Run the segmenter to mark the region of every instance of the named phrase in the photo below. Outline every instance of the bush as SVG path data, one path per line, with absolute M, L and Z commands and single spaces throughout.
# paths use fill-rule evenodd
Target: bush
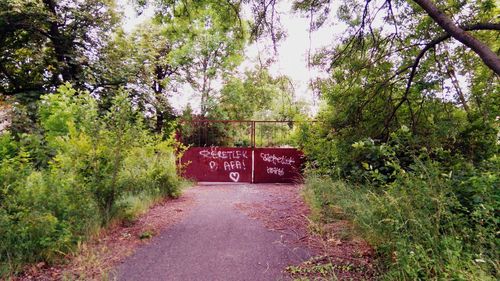
M 404 126 L 390 134 L 390 138 L 386 140 L 375 140 L 368 137 L 355 139 L 336 134 L 323 124 L 304 127 L 299 140 L 308 158 L 307 180 L 305 194 L 313 210 L 313 218 L 327 222 L 331 220 L 346 219 L 353 221 L 358 231 L 377 251 L 383 278 L 391 280 L 495 280 L 499 273 L 498 262 L 498 215 L 500 192 L 498 186 L 500 182 L 499 172 L 500 162 L 498 155 L 497 130 L 490 124 L 472 120 L 463 126 L 450 128 L 451 135 L 434 136 L 431 140 L 413 134 Z
M 436 279 L 469 280 L 494 280 L 499 271 L 496 264 L 498 260 L 498 240 L 495 236 L 498 223 L 494 210 L 498 210 L 498 175 L 476 171 L 477 175 L 469 178 L 470 182 L 463 182 L 461 186 L 448 174 L 443 174 L 435 163 L 417 161 L 411 172 L 400 175 L 383 191 L 375 192 L 367 185 L 354 185 L 341 181 L 335 181 L 328 177 L 310 176 L 306 184 L 306 193 L 317 217 L 324 220 L 349 219 L 353 221 L 360 232 L 377 251 L 385 279 L 396 280 L 418 280 Z M 464 189 L 467 185 L 471 193 L 464 197 L 456 189 Z M 476 201 L 468 200 L 472 197 L 477 197 Z
M 12 137 L 10 132 L 0 133 L 0 161 L 14 157 L 18 152 L 18 144 Z
M 33 133 L 19 134 L 17 142 L 9 133 L 0 136 L 0 239 L 0 276 L 18 271 L 23 264 L 40 261 L 53 262 L 74 249 L 77 244 L 86 239 L 111 220 L 122 219 L 129 220 L 159 198 L 166 196 L 177 196 L 179 192 L 179 180 L 177 176 L 173 140 L 164 141 L 145 130 L 138 112 L 134 110 L 126 92 L 118 92 L 108 112 L 99 115 L 97 103 L 88 93 L 75 91 L 68 85 L 63 85 L 56 94 L 43 96 L 40 103 L 40 129 Z M 136 199 L 144 199 L 139 207 Z
M 151 144 L 140 147 L 136 147 L 128 151 L 123 161 L 123 166 L 118 175 L 118 184 L 122 189 L 132 193 L 136 193 L 147 192 L 151 194 L 171 196 L 175 197 L 179 195 L 179 180 L 177 176 L 176 165 L 176 159 L 172 144 L 172 140 L 168 141 L 162 141 L 155 144 Z
M 333 139 L 333 132 L 329 132 L 325 131 L 325 126 L 312 125 L 312 126 L 306 123 L 299 124 L 299 129 L 296 133 L 295 137 L 297 143 L 301 148 L 307 157 L 306 168 L 307 171 L 322 175 L 327 175 L 333 177 L 337 177 L 340 175 L 338 151 L 336 148 L 339 142 Z
M 74 245 L 98 226 L 98 215 L 94 201 L 85 188 L 71 175 L 48 171 L 41 172 L 35 170 L 25 178 L 17 182 L 15 192 L 9 195 L 3 203 L 0 221 L 2 225 L 0 233 L 3 243 L 0 251 L 2 259 L 6 258 L 10 263 L 33 262 L 39 260 L 52 261 L 61 253 L 68 252 Z

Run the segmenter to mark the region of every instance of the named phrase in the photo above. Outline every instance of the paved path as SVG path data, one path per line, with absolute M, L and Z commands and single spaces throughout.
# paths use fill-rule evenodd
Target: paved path
M 259 280 L 284 280 L 283 270 L 287 265 L 296 264 L 308 258 L 309 254 L 306 250 L 298 248 L 293 249 L 281 242 L 283 237 L 279 233 L 268 230 L 261 222 L 250 218 L 235 207 L 236 203 L 257 203 L 266 200 L 266 193 L 261 191 L 269 188 L 273 188 L 273 184 L 209 184 L 197 186 L 186 191 L 186 196 L 194 196 L 195 204 L 183 220 L 163 231 L 148 244 L 140 249 L 117 268 L 117 274 L 118 280 Z

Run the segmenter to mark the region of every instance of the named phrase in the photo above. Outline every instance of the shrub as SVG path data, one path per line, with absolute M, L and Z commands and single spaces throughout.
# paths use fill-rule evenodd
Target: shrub
M 55 171 L 33 171 L 25 177 L 20 179 L 13 183 L 14 187 L 12 192 L 3 201 L 0 213 L 0 237 L 2 241 L 0 248 L 0 260 L 8 262 L 13 265 L 40 260 L 51 262 L 62 253 L 67 252 L 78 242 L 91 232 L 96 230 L 98 219 L 95 203 L 84 186 L 76 180 L 74 176 Z
M 13 138 L 10 132 L 6 132 L 4 133 L 0 133 L 0 160 L 11 158 L 17 155 L 18 149 L 18 144 Z
M 306 184 L 306 192 L 317 216 L 323 220 L 346 219 L 352 220 L 360 232 L 375 248 L 380 257 L 381 267 L 385 273 L 384 277 L 391 280 L 440 279 L 467 280 L 493 280 L 498 272 L 496 265 L 498 241 L 495 237 L 498 226 L 494 211 L 498 206 L 498 192 L 494 191 L 499 181 L 498 176 L 489 173 L 472 177 L 461 186 L 448 174 L 443 174 L 435 163 L 416 161 L 411 172 L 400 175 L 382 192 L 375 192 L 367 185 L 354 186 L 345 182 L 317 176 L 310 176 Z M 474 196 L 483 197 L 471 206 L 468 200 L 455 191 L 466 186 L 473 190 Z M 496 193 L 493 198 L 486 197 Z
M 33 170 L 29 162 L 29 155 L 24 150 L 20 150 L 18 154 L 12 157 L 6 157 L 0 161 L 0 207 L 3 206 L 4 200 L 13 193 L 15 192 L 16 188 L 21 180 L 25 178 Z
M 177 176 L 175 154 L 172 145 L 172 140 L 168 141 L 161 141 L 140 147 L 136 147 L 128 151 L 123 161 L 123 166 L 118 175 L 118 185 L 126 191 L 133 193 L 147 192 L 151 194 L 158 194 L 170 196 L 179 196 L 179 180 Z
M 179 192 L 179 180 L 177 176 L 173 140 L 161 141 L 161 136 L 154 136 L 144 129 L 139 113 L 135 111 L 127 93 L 123 91 L 117 93 L 108 112 L 99 114 L 97 103 L 88 93 L 75 91 L 68 85 L 62 85 L 57 93 L 43 96 L 40 103 L 40 127 L 32 133 L 20 133 L 16 141 L 9 133 L 0 135 L 0 253 L 0 276 L 16 272 L 23 264 L 40 261 L 53 262 L 63 255 L 73 250 L 78 243 L 86 239 L 111 220 L 120 219 L 130 220 L 138 213 L 163 196 L 177 196 Z

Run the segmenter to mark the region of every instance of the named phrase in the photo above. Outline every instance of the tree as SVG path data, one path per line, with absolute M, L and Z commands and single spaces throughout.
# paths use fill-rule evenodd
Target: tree
M 135 52 L 139 54 L 135 59 L 137 66 L 137 73 L 134 80 L 128 84 L 136 93 L 144 109 L 148 111 L 155 116 L 155 123 L 153 127 L 156 132 L 161 132 L 167 119 L 173 119 L 173 110 L 167 98 L 168 96 L 177 91 L 183 81 L 179 70 L 180 66 L 186 63 L 184 56 L 186 42 L 189 40 L 185 29 L 181 31 L 176 29 L 173 25 L 163 25 L 157 21 L 151 21 L 142 25 L 132 34 L 131 39 L 135 48 Z
M 285 76 L 273 78 L 266 69 L 259 69 L 245 72 L 244 77 L 240 78 L 233 76 L 227 79 L 221 91 L 221 95 L 218 99 L 217 106 L 211 110 L 209 116 L 215 119 L 240 120 L 267 120 L 292 121 L 299 115 L 305 115 L 305 104 L 295 100 L 293 86 L 289 78 Z
M 230 71 L 235 69 L 243 59 L 242 54 L 246 38 L 246 33 L 244 25 L 236 15 L 232 6 L 218 1 L 199 1 L 195 9 L 190 8 L 189 14 L 195 18 L 203 20 L 198 20 L 190 21 L 190 28 L 197 34 L 191 45 L 187 67 L 182 68 L 184 74 L 192 87 L 201 93 L 201 115 L 205 117 L 209 108 L 209 100 L 212 96 L 214 80 L 220 79 Z M 183 5 L 181 11 L 186 9 L 187 7 Z
M 500 58 L 484 43 L 467 33 L 466 31 L 478 29 L 477 30 L 483 29 L 500 30 L 500 24 L 491 23 L 491 24 L 476 25 L 475 27 L 462 27 L 458 26 L 442 11 L 437 8 L 431 0 L 412 0 L 425 10 L 432 19 L 440 26 L 444 29 L 447 34 L 473 50 L 482 60 L 482 61 L 498 75 L 500 75 Z
M 494 111 L 486 109 L 484 101 L 494 98 L 490 93 L 498 92 L 498 80 L 490 48 L 499 48 L 496 39 L 500 25 L 492 21 L 497 9 L 492 1 L 466 3 L 453 1 L 448 4 L 440 4 L 438 8 L 429 1 L 415 1 L 418 5 L 412 2 L 400 1 L 344 1 L 338 10 L 339 19 L 348 25 L 348 29 L 338 45 L 331 48 L 326 48 L 316 56 L 315 64 L 331 72 L 333 77 L 328 80 L 323 80 L 321 88 L 338 114 L 333 114 L 340 118 L 336 124 L 340 128 L 348 126 L 358 132 L 369 132 L 373 138 L 387 139 L 390 133 L 402 124 L 410 125 L 413 132 L 427 130 L 419 127 L 432 112 L 426 109 L 427 105 L 434 107 L 436 99 L 444 101 L 443 105 L 457 103 L 470 113 L 469 117 L 474 118 L 474 112 L 483 112 L 483 118 L 490 120 L 495 116 Z M 328 15 L 328 1 L 296 1 L 295 8 L 300 11 L 306 11 L 311 18 L 311 29 L 323 24 L 325 15 Z M 357 127 L 360 124 L 372 124 L 367 128 Z M 448 40 L 452 38 L 459 40 L 464 45 Z M 373 122 L 365 122 L 367 118 L 372 118 Z M 465 31 L 474 32 L 473 36 Z M 451 22 L 451 15 L 456 20 Z M 480 54 L 479 58 L 472 54 Z
M 169 57 L 175 57 L 175 72 L 196 91 L 201 94 L 201 115 L 205 117 L 209 108 L 209 104 L 214 93 L 214 81 L 220 80 L 238 65 L 242 60 L 242 54 L 247 35 L 247 23 L 240 18 L 240 2 L 209 0 L 199 1 L 185 0 L 154 1 L 157 7 L 156 24 L 163 26 L 165 34 L 172 40 L 171 44 L 177 40 L 178 44 Z
M 433 25 L 438 25 L 447 35 L 447 39 L 452 37 L 469 48 L 479 56 L 486 65 L 498 75 L 500 75 L 500 59 L 489 46 L 467 31 L 482 30 L 500 30 L 500 26 L 493 19 L 493 15 L 498 11 L 493 0 L 469 2 L 463 1 L 452 1 L 436 5 L 430 0 L 397 1 L 391 0 L 376 1 L 368 0 L 347 0 L 343 2 L 340 14 L 354 12 L 354 7 L 363 13 L 357 19 L 358 26 L 361 33 L 366 32 L 365 28 L 370 29 L 375 16 L 370 18 L 370 11 L 378 13 L 385 8 L 385 24 L 393 24 L 397 33 L 398 25 L 404 24 L 399 20 L 403 18 L 410 19 L 411 15 L 415 15 L 414 19 L 419 18 L 423 15 L 430 17 L 433 21 Z M 276 8 L 278 0 L 269 0 L 257 1 L 247 0 L 252 4 L 254 15 L 254 29 L 257 34 L 265 33 L 260 31 L 268 30 L 274 42 L 273 34 L 277 32 L 272 30 L 279 26 Z M 305 12 L 311 17 L 311 30 L 315 30 L 325 23 L 331 12 L 331 0 L 295 0 L 293 9 Z M 483 16 L 488 15 L 486 22 L 474 23 L 477 11 Z M 457 23 L 452 19 L 458 17 L 464 20 L 468 23 Z M 421 9 L 415 8 L 415 2 Z
M 142 61 L 143 55 L 135 43 L 128 34 L 124 32 L 121 28 L 117 28 L 109 37 L 105 45 L 99 51 L 98 57 L 88 69 L 86 80 L 86 87 L 92 94 L 100 97 L 101 103 L 110 105 L 112 97 L 120 87 L 125 87 L 128 83 L 132 83 L 136 81 Z
M 355 52 L 363 52 L 368 57 L 376 51 L 381 57 L 390 56 L 392 65 L 387 71 L 392 74 L 380 83 L 382 89 L 387 84 L 394 84 L 406 75 L 405 91 L 401 97 L 392 99 L 396 102 L 392 111 L 388 113 L 384 121 L 384 133 L 386 137 L 397 112 L 403 105 L 410 106 L 411 102 L 407 101 L 412 85 L 425 76 L 422 70 L 428 68 L 423 64 L 430 59 L 441 66 L 433 68 L 435 75 L 443 75 L 442 84 L 451 83 L 463 106 L 467 107 L 465 89 L 458 89 L 460 77 L 465 76 L 455 69 L 450 69 L 454 62 L 467 65 L 469 70 L 477 71 L 485 66 L 494 72 L 484 77 L 494 83 L 498 81 L 500 60 L 492 49 L 496 47 L 496 31 L 500 30 L 500 25 L 493 20 L 498 10 L 493 0 L 472 2 L 460 1 L 440 2 L 436 4 L 429 0 L 402 1 L 386 0 L 382 1 L 360 0 L 346 0 L 341 3 L 338 13 L 338 19 L 350 27 L 343 37 L 343 49 L 327 50 L 321 54 L 323 63 L 330 61 L 326 68 L 331 70 L 339 59 L 347 58 Z M 270 36 L 274 44 L 285 34 L 279 22 L 279 14 L 276 10 L 278 0 L 248 0 L 244 1 L 226 1 L 228 5 L 232 6 L 238 14 L 242 13 L 241 8 L 243 4 L 249 5 L 253 13 L 252 34 L 256 39 L 260 36 Z M 293 6 L 296 11 L 303 12 L 311 18 L 311 32 L 322 26 L 331 16 L 331 0 L 296 0 Z M 159 1 L 168 6 L 177 3 L 189 3 L 189 1 L 176 1 Z M 370 51 L 365 47 L 367 39 L 375 42 Z M 438 54 L 430 56 L 429 52 L 436 50 Z M 479 56 L 472 57 L 468 49 Z M 456 39 L 460 46 L 448 39 Z M 450 90 L 442 88 L 445 92 Z
M 153 20 L 142 25 L 131 35 L 135 52 L 141 54 L 135 58 L 138 65 L 137 79 L 129 84 L 136 92 L 145 105 L 156 118 L 155 130 L 160 132 L 166 120 L 173 118 L 173 111 L 167 98 L 189 85 L 201 94 L 201 111 L 203 116 L 207 113 L 208 103 L 213 93 L 213 81 L 221 78 L 222 74 L 234 68 L 240 62 L 240 56 L 245 40 L 244 32 L 236 28 L 232 19 L 226 17 L 230 13 L 234 14 L 233 10 L 223 6 L 217 1 L 181 1 L 174 3 L 170 3 L 166 12 L 158 13 Z
M 17 0 L 0 0 L 1 15 L 0 20 L 0 92 L 6 95 L 16 95 L 24 98 L 29 97 L 37 98 L 42 93 L 55 90 L 56 87 L 64 82 L 71 82 L 81 89 L 86 87 L 85 77 L 90 67 L 98 57 L 99 50 L 105 43 L 109 29 L 112 29 L 118 18 L 114 11 L 114 0 L 103 1 L 93 0 L 88 1 L 54 0 L 23 1 Z

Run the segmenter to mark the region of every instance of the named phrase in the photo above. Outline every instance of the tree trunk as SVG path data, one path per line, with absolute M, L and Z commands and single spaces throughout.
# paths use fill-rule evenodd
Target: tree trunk
M 155 131 L 158 133 L 162 132 L 165 114 L 164 113 L 163 106 L 161 102 L 164 89 L 163 84 L 162 86 L 162 81 L 165 77 L 165 72 L 162 66 L 156 64 L 155 69 L 155 78 L 153 82 L 152 88 L 154 92 L 156 101 L 155 105 L 156 117 Z
M 164 122 L 164 112 L 160 110 L 157 107 L 156 112 L 156 117 L 155 132 L 160 133 L 162 132 L 162 130 Z
M 57 21 L 58 16 L 56 9 L 56 5 L 54 0 L 43 0 L 44 4 L 55 19 L 49 21 L 50 27 L 49 25 L 48 37 L 52 43 L 54 47 L 54 51 L 56 59 L 59 64 L 59 70 L 64 81 L 75 81 L 81 72 L 81 67 L 79 63 L 75 61 L 72 57 L 75 54 L 73 42 L 70 35 L 65 35 L 61 32 L 59 24 Z

